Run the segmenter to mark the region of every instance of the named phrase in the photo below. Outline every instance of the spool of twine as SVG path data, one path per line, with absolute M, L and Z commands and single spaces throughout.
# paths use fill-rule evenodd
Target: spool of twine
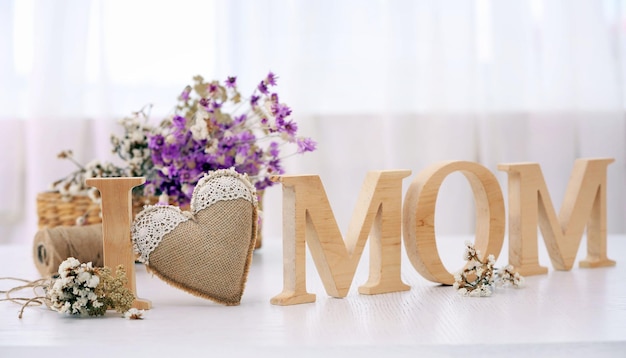
M 43 277 L 49 277 L 57 273 L 60 264 L 69 257 L 73 257 L 77 259 L 81 262 L 92 262 L 94 267 L 101 267 L 104 265 L 103 258 L 103 243 L 102 224 L 93 224 L 95 225 L 77 226 L 63 226 L 47 229 L 43 229 L 37 232 L 34 239 L 33 250 L 33 257 L 36 268 Z

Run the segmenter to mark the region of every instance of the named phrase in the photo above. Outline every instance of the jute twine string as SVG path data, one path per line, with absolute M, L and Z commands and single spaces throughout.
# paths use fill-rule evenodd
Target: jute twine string
M 103 266 L 103 249 L 102 224 L 93 225 L 66 227 L 62 226 L 38 231 L 35 236 L 33 246 L 33 257 L 36 268 L 43 278 L 32 281 L 20 278 L 10 277 L 0 277 L 0 281 L 16 281 L 24 284 L 5 290 L 0 290 L 0 294 L 4 294 L 5 298 L 0 298 L 0 302 L 7 301 L 21 305 L 18 318 L 22 318 L 25 308 L 29 306 L 38 306 L 45 305 L 50 307 L 50 302 L 43 291 L 47 288 L 51 281 L 51 277 L 58 272 L 59 265 L 69 257 L 74 257 L 82 262 L 92 262 L 95 267 Z M 14 296 L 17 292 L 32 288 L 33 297 Z
M 73 257 L 77 259 L 81 262 L 92 262 L 94 266 L 99 267 L 103 266 L 103 243 L 102 224 L 94 224 L 95 225 L 65 227 L 63 226 L 47 229 L 43 229 L 36 233 L 33 246 L 33 257 L 35 265 L 42 277 L 49 277 L 56 273 L 60 264 L 69 257 Z
M 5 294 L 5 298 L 0 298 L 0 302 L 7 301 L 22 305 L 18 316 L 21 320 L 25 308 L 29 306 L 40 306 L 44 304 L 50 308 L 50 302 L 46 295 L 42 295 L 38 290 L 44 290 L 50 283 L 50 278 L 44 278 L 32 281 L 19 278 L 9 277 L 0 277 L 0 281 L 16 281 L 25 283 L 24 285 L 20 285 L 6 290 L 0 290 L 0 294 Z M 13 297 L 11 294 L 28 288 L 32 288 L 34 297 Z

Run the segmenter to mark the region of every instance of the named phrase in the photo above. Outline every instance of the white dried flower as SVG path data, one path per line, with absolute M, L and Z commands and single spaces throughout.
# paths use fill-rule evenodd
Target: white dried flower
M 100 203 L 101 197 L 100 192 L 97 188 L 93 187 L 89 189 L 87 193 L 89 198 L 95 203 Z
M 464 257 L 468 262 L 463 270 L 454 275 L 455 281 L 453 286 L 462 296 L 481 297 L 486 297 L 492 295 L 495 286 L 507 286 L 512 284 L 515 287 L 520 287 L 523 282 L 523 278 L 518 272 L 514 272 L 513 266 L 509 265 L 500 270 L 494 268 L 495 260 L 495 256 L 491 254 L 487 256 L 487 262 L 483 262 L 480 257 L 480 251 L 476 250 L 471 242 L 466 242 L 465 245 Z
M 140 310 L 135 308 L 131 308 L 131 309 L 124 313 L 123 317 L 126 319 L 133 320 L 138 320 L 143 319 L 144 310 Z
M 173 134 L 168 134 L 165 138 L 165 142 L 169 144 L 172 144 L 176 142 L 176 139 Z
M 169 205 L 169 196 L 167 194 L 163 193 L 159 196 L 158 205 Z
M 205 148 L 204 151 L 207 154 L 214 154 L 217 152 L 218 146 L 219 144 L 217 140 L 210 140 L 210 141 Z
M 76 259 L 72 257 L 70 257 L 63 261 L 59 266 L 59 267 L 58 271 L 61 277 L 61 278 L 66 277 L 67 277 L 69 271 L 72 270 L 80 265 L 80 262 Z
M 102 307 L 102 302 L 98 303 L 101 299 L 93 292 L 99 283 L 99 279 L 91 263 L 85 264 L 81 264 L 76 258 L 68 258 L 59 265 L 59 276 L 49 287 L 46 293 L 50 301 L 50 307 L 55 310 L 61 313 L 66 313 L 74 315 L 84 315 L 91 314 L 90 310 L 94 307 Z
M 140 131 L 134 131 L 131 133 L 131 137 L 130 139 L 135 142 L 141 142 L 145 141 L 145 135 Z M 137 129 L 139 129 L 138 127 Z
M 84 270 L 79 270 L 78 275 L 77 273 L 76 279 L 78 283 L 85 283 L 89 281 L 91 277 L 91 274 L 88 272 Z
M 86 221 L 86 220 L 85 216 L 80 216 L 76 218 L 75 223 L 76 226 L 81 226 L 85 225 Z

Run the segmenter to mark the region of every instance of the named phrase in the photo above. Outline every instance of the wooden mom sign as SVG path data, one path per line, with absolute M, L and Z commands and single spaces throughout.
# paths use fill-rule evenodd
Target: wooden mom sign
M 407 170 L 378 171 L 367 173 L 344 241 L 339 230 L 319 176 L 284 176 L 276 178 L 283 185 L 283 292 L 271 299 L 271 304 L 286 305 L 315 302 L 315 295 L 306 291 L 305 246 L 308 246 L 327 293 L 334 297 L 345 297 L 350 287 L 366 242 L 370 238 L 370 264 L 368 281 L 358 289 L 362 294 L 375 294 L 408 290 L 408 286 L 400 279 L 401 263 L 401 235 L 412 266 L 426 279 L 443 284 L 453 284 L 453 275 L 445 269 L 438 254 L 434 230 L 436 197 L 443 180 L 452 172 L 460 172 L 468 179 L 474 195 L 477 222 L 475 244 L 484 256 L 492 254 L 497 258 L 502 248 L 505 228 L 505 213 L 503 196 L 498 181 L 488 169 L 474 162 L 454 161 L 438 163 L 419 173 L 409 187 L 402 206 L 402 182 L 411 172 Z M 509 228 L 509 262 L 523 275 L 545 274 L 548 269 L 538 264 L 537 227 L 541 229 L 552 264 L 556 270 L 570 270 L 573 264 L 586 226 L 587 229 L 587 258 L 579 263 L 581 267 L 595 267 L 616 265 L 606 254 L 606 174 L 608 165 L 615 160 L 609 158 L 579 159 L 575 163 L 558 217 L 553 206 L 539 165 L 535 163 L 502 164 L 497 167 L 508 174 Z

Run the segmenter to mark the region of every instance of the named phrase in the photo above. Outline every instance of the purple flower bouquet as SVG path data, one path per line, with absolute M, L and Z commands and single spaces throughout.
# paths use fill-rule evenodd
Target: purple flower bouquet
M 143 194 L 160 196 L 162 202 L 176 202 L 181 205 L 188 205 L 196 183 L 206 172 L 219 169 L 232 168 L 241 173 L 246 173 L 259 192 L 273 184 L 269 177 L 285 173 L 281 164 L 281 152 L 285 145 L 293 144 L 296 154 L 315 150 L 316 143 L 311 138 L 297 136 L 298 125 L 290 116 L 292 111 L 287 105 L 280 103 L 278 94 L 272 91 L 276 84 L 276 76 L 270 72 L 259 84 L 248 99 L 244 99 L 238 90 L 235 77 L 229 77 L 222 85 L 218 81 L 206 82 L 199 76 L 194 77 L 194 85 L 186 87 L 178 98 L 179 103 L 173 116 L 165 120 L 147 136 L 152 169 L 148 175 Z
M 271 71 L 255 88 L 249 98 L 244 98 L 238 90 L 236 77 L 229 77 L 222 83 L 215 81 L 207 82 L 200 76 L 195 76 L 193 86 L 187 86 L 179 96 L 173 114 L 156 126 L 150 125 L 148 112 L 145 108 L 120 121 L 124 129 L 123 136 L 111 135 L 112 150 L 123 161 L 122 165 L 94 160 L 83 167 L 73 159 L 71 151 L 63 151 L 59 157 L 71 160 L 79 167 L 77 171 L 54 183 L 52 188 L 65 200 L 82 195 L 87 195 L 97 202 L 99 197 L 96 189 L 85 187 L 84 180 L 90 177 L 138 176 L 146 177 L 146 185 L 136 188 L 134 194 L 144 199 L 157 197 L 160 204 L 177 204 L 184 208 L 189 205 L 195 185 L 207 172 L 220 169 L 234 168 L 238 172 L 247 174 L 261 196 L 265 188 L 274 184 L 269 177 L 285 173 L 280 160 L 290 155 L 314 151 L 317 145 L 311 138 L 297 136 L 298 125 L 291 117 L 292 109 L 279 101 L 279 97 L 275 90 L 277 77 Z M 289 153 L 283 154 L 285 147 L 290 145 L 294 148 Z

